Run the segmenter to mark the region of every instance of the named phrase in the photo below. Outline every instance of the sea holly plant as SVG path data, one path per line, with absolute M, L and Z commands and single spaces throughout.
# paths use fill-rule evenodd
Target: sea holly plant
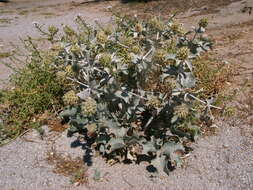
M 196 102 L 203 104 L 206 109 L 210 111 L 211 104 L 197 98 L 198 92 L 193 91 L 198 83 L 193 73 L 194 69 L 193 60 L 212 47 L 212 41 L 203 36 L 208 20 L 202 19 L 196 29 L 186 32 L 181 24 L 177 22 L 173 15 L 165 22 L 156 17 L 150 20 L 141 20 L 122 17 L 115 15 L 114 25 L 100 26 L 102 25 L 92 26 L 88 24 L 79 16 L 76 20 L 79 25 L 77 32 L 68 26 L 64 26 L 64 35 L 60 37 L 56 34 L 59 30 L 50 28 L 49 32 L 42 32 L 49 37 L 53 50 L 57 52 L 57 57 L 52 64 L 56 70 L 59 80 L 69 84 L 69 91 L 62 97 L 66 106 L 60 115 L 70 126 L 68 134 L 78 133 L 84 136 L 94 150 L 98 152 L 111 163 L 127 160 L 138 163 L 144 156 L 154 168 L 156 172 L 164 172 L 168 173 L 174 168 L 181 165 L 183 156 L 187 151 L 187 142 L 194 141 L 200 132 L 199 128 L 201 111 L 195 108 Z M 208 114 L 206 110 L 203 114 Z

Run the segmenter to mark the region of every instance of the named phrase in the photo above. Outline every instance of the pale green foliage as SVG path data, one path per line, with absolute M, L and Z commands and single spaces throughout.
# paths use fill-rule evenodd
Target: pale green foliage
M 74 74 L 69 75 L 68 80 L 75 82 L 71 96 L 66 94 L 63 98 L 68 105 L 61 115 L 70 124 L 69 135 L 78 132 L 86 137 L 87 141 L 91 142 L 92 146 L 106 158 L 121 161 L 127 159 L 137 161 L 140 156 L 145 155 L 149 157 L 153 166 L 159 171 L 169 173 L 170 169 L 180 165 L 182 155 L 186 152 L 183 142 L 187 139 L 194 140 L 199 131 L 197 126 L 199 113 L 191 106 L 196 102 L 186 94 L 196 86 L 196 80 L 193 74 L 194 67 L 191 62 L 202 52 L 209 50 L 211 46 L 210 40 L 200 37 L 204 31 L 202 26 L 190 32 L 184 32 L 182 25 L 175 23 L 173 17 L 164 22 L 157 18 L 141 22 L 136 19 L 117 17 L 115 27 L 101 27 L 95 28 L 88 25 L 82 18 L 78 17 L 79 31 L 75 31 L 69 27 L 65 27 L 65 35 L 58 40 L 64 48 L 59 52 L 55 66 L 61 71 L 68 66 Z M 65 73 L 59 73 L 61 78 Z

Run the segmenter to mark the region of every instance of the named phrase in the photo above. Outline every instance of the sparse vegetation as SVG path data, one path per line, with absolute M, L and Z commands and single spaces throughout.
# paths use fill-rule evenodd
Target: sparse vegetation
M 76 185 L 77 186 L 86 183 L 88 183 L 88 177 L 86 173 L 87 169 L 87 166 L 85 166 L 83 160 L 80 158 L 79 157 L 74 159 L 69 156 L 65 156 L 59 153 L 58 153 L 53 149 L 47 153 L 47 159 L 48 163 L 54 167 L 54 169 L 53 171 L 58 174 L 62 175 L 69 178 L 71 183 Z
M 7 18 L 0 18 L 0 24 L 10 24 L 11 23 L 11 19 Z
M 202 98 L 206 98 L 211 97 L 218 94 L 223 91 L 226 84 L 233 76 L 233 66 L 228 63 L 224 63 L 218 62 L 210 57 L 210 56 L 207 55 L 196 59 L 193 63 L 195 67 L 194 73 L 197 78 L 198 83 L 197 88 L 197 89 L 202 91 L 201 96 Z
M 7 58 L 11 56 L 13 54 L 10 52 L 0 52 L 0 59 Z
M 237 100 L 237 104 L 235 107 L 237 110 L 237 112 L 240 117 L 244 122 L 245 123 L 247 123 L 252 126 L 253 122 L 253 90 L 253 86 L 252 82 L 248 81 L 246 81 L 246 85 L 242 88 L 240 95 L 240 99 Z
M 29 11 L 27 10 L 23 10 L 18 13 L 20 15 L 28 15 L 29 13 Z
M 63 104 L 61 98 L 64 94 L 65 88 L 63 83 L 57 79 L 54 69 L 50 66 L 50 62 L 54 61 L 54 55 L 49 54 L 53 52 L 38 50 L 35 44 L 29 38 L 25 43 L 28 50 L 30 51 L 31 55 L 27 57 L 28 63 L 21 69 L 14 74 L 11 78 L 11 85 L 13 86 L 13 90 L 3 91 L 1 94 L 3 105 L 1 108 L 1 113 L 3 113 L 3 119 L 1 115 L 4 125 L 1 127 L 5 134 L 4 137 L 1 134 L 1 144 L 4 139 L 10 139 L 22 133 L 23 131 L 33 127 L 38 127 L 39 125 L 38 121 L 35 120 L 37 114 L 42 114 L 46 111 L 50 111 L 53 113 L 57 113 L 61 108 Z

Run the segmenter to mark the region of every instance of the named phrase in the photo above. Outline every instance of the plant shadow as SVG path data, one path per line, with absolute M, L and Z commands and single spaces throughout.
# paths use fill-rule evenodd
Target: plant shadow
M 85 142 L 81 141 L 79 138 L 75 140 L 71 143 L 71 148 L 74 148 L 81 147 L 81 149 L 85 151 L 83 158 L 83 162 L 86 164 L 88 165 L 86 166 L 92 166 L 93 162 L 92 159 L 93 155 L 92 154 L 91 143 L 87 142 Z

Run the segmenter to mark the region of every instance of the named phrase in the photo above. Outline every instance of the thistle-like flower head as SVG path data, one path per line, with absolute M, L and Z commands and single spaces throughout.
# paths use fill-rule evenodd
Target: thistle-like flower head
M 158 18 L 154 18 L 150 20 L 150 24 L 151 26 L 152 27 L 157 30 L 163 30 L 165 27 L 164 23 L 157 19 Z
M 70 51 L 75 54 L 77 54 L 81 52 L 81 50 L 80 46 L 77 45 L 77 44 L 73 44 L 75 45 L 72 45 Z
M 104 29 L 105 36 L 106 35 L 111 35 L 113 32 L 113 26 L 109 24 L 110 25 L 107 25 Z
M 169 77 L 165 79 L 165 85 L 169 87 L 167 88 L 174 89 L 177 87 L 177 81 L 173 78 L 169 78 Z
M 184 28 L 183 30 L 182 24 L 180 24 L 176 22 L 175 22 L 171 25 L 171 29 L 174 33 L 179 34 L 181 35 L 185 33 Z
M 48 30 L 50 34 L 54 35 L 60 30 L 58 28 L 52 25 L 48 27 Z
M 166 55 L 166 51 L 162 49 L 158 49 L 155 53 L 153 57 L 154 61 L 159 62 L 157 63 L 161 63 L 164 62 Z
M 205 28 L 208 26 L 208 19 L 206 18 L 202 18 L 199 22 L 199 26 Z
M 141 48 L 138 46 L 136 45 L 132 47 L 131 50 L 133 53 L 138 54 L 141 52 Z
M 153 96 L 148 100 L 147 105 L 148 103 L 148 107 L 149 106 L 152 108 L 157 108 L 161 107 L 162 103 L 158 98 L 159 97 Z
M 138 32 L 142 32 L 143 28 L 141 23 L 137 23 L 135 26 L 135 30 Z
M 121 37 L 120 40 L 123 44 L 130 47 L 131 46 L 134 44 L 134 39 L 131 37 Z
M 74 74 L 73 70 L 71 65 L 69 65 L 65 67 L 65 71 L 67 76 L 73 76 Z
M 190 51 L 188 47 L 183 47 L 179 49 L 177 55 L 178 59 L 182 60 L 186 60 L 188 57 L 190 53 Z
M 56 72 L 56 77 L 58 81 L 65 81 L 66 79 L 67 73 L 64 71 L 60 71 Z
M 109 67 L 110 68 L 112 60 L 111 55 L 108 53 L 104 53 L 100 56 L 99 61 L 99 62 L 102 66 L 106 67 Z
M 70 27 L 68 26 L 64 26 L 63 31 L 64 29 L 65 34 L 69 36 L 74 36 L 76 34 L 74 30 Z
M 176 115 L 181 118 L 186 118 L 189 114 L 189 107 L 185 104 L 184 103 L 180 105 L 175 107 L 174 110 L 175 115 Z
M 72 90 L 68 92 L 63 96 L 63 101 L 65 105 L 73 105 L 78 103 L 78 97 L 74 91 Z
M 104 31 L 99 31 L 96 36 L 98 42 L 102 44 L 105 44 L 108 40 L 108 38 Z
M 97 109 L 97 104 L 95 100 L 90 97 L 89 97 L 81 106 L 82 113 L 87 116 L 92 116 L 96 113 Z
M 56 43 L 52 45 L 51 50 L 56 51 L 61 51 L 65 48 L 59 43 Z

